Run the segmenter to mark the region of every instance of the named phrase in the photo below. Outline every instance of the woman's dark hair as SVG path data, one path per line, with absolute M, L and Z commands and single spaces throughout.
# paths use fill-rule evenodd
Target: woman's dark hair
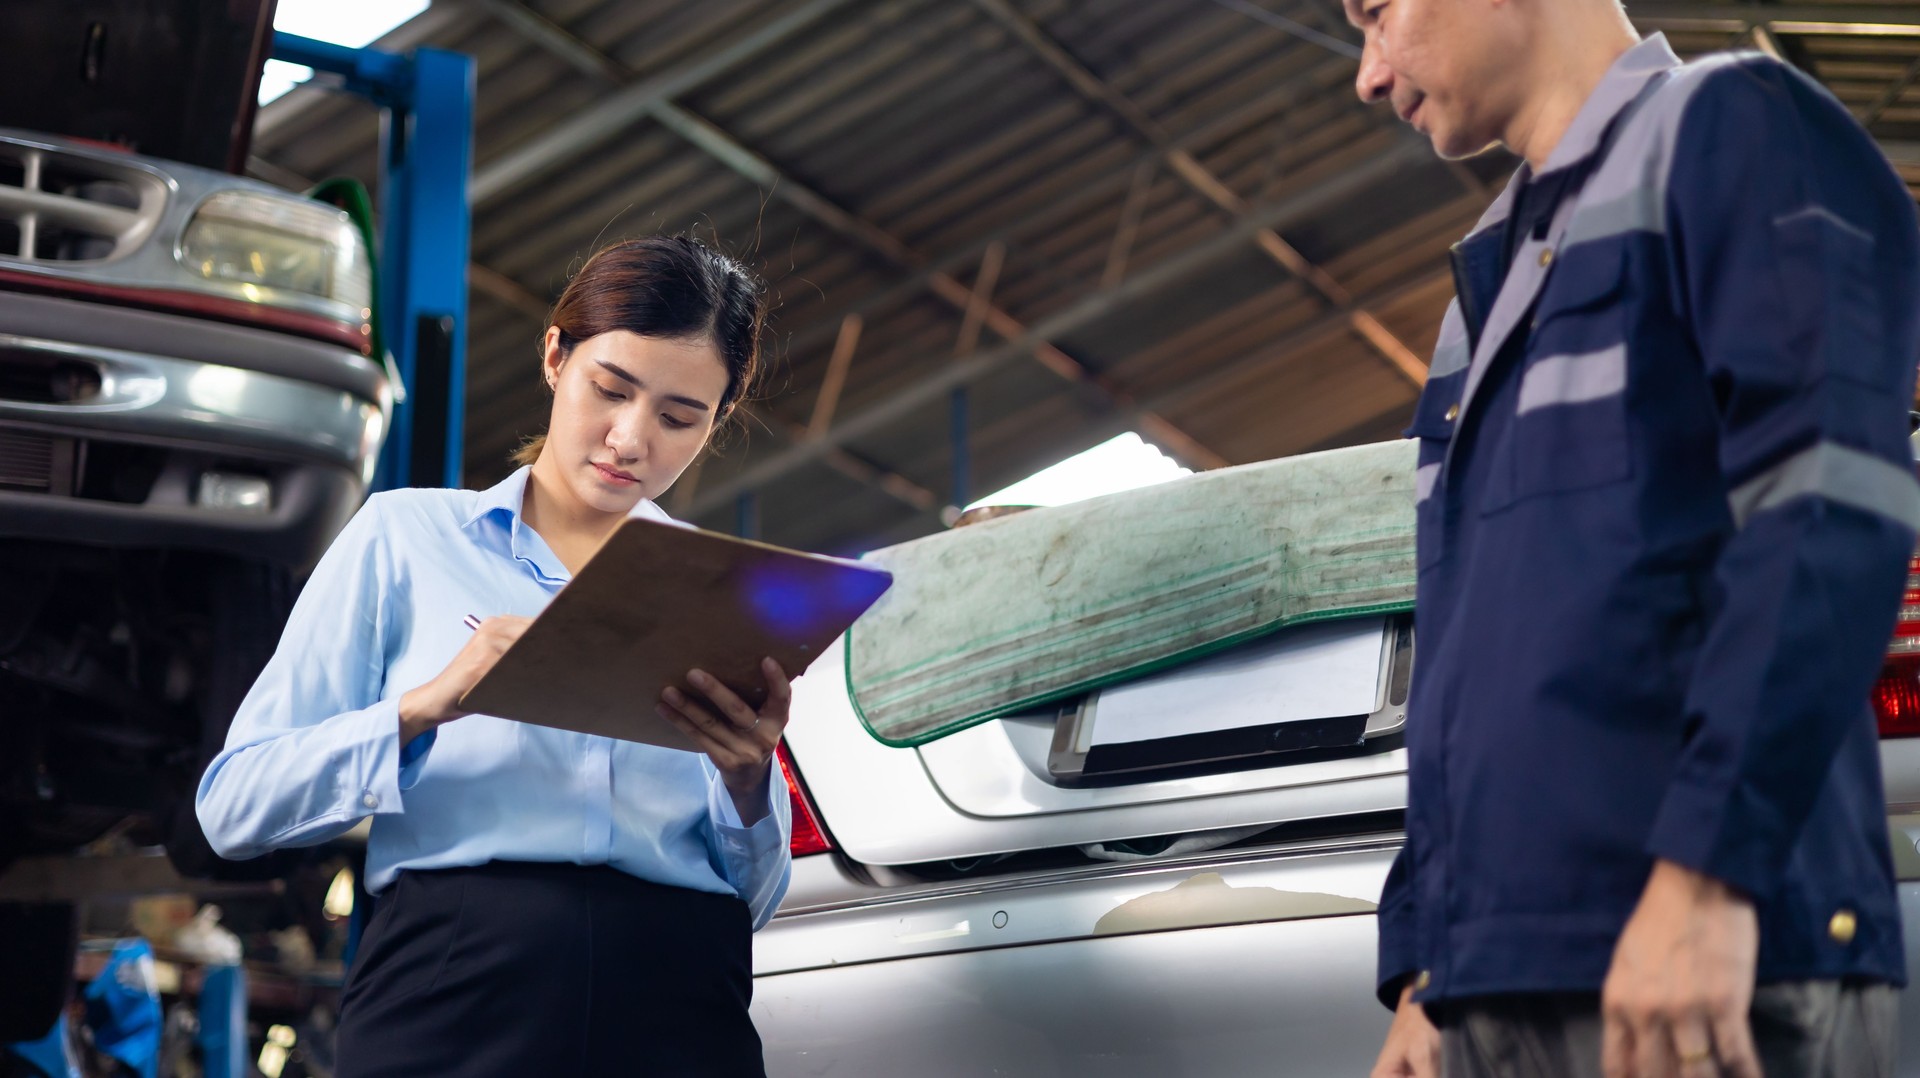
M 622 241 L 599 250 L 571 279 L 552 309 L 547 324 L 559 328 L 559 348 L 564 358 L 581 342 L 606 332 L 625 330 L 641 336 L 678 341 L 711 340 L 728 369 L 728 384 L 716 411 L 716 425 L 724 422 L 741 399 L 751 390 L 760 368 L 760 340 L 766 305 L 764 284 L 744 266 L 690 236 L 657 236 Z M 546 437 L 539 434 L 512 455 L 516 464 L 531 464 L 539 455 Z M 545 332 L 539 345 L 544 356 Z

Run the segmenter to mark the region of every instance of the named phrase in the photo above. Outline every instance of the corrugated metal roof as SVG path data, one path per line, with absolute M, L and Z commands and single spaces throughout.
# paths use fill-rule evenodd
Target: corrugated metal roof
M 1501 155 L 1442 165 L 1387 113 L 1353 100 L 1353 59 L 1208 0 L 441 0 L 381 45 L 433 44 L 475 55 L 479 69 L 476 171 L 466 464 L 470 485 L 496 481 L 512 448 L 546 418 L 534 360 L 543 309 L 598 240 L 688 229 L 749 259 L 773 284 L 772 378 L 743 430 L 668 496 L 669 507 L 710 527 L 732 528 L 736 493 L 754 491 L 765 538 L 814 550 L 853 551 L 937 529 L 951 474 L 947 388 L 969 383 L 973 494 L 988 491 L 1124 429 L 1137 429 L 1196 466 L 1248 461 L 1392 436 L 1403 423 L 1440 316 L 1451 293 L 1445 250 L 1471 225 L 1511 166 Z M 1665 29 L 1683 55 L 1759 43 L 1818 75 L 1881 137 L 1912 183 L 1920 175 L 1920 4 L 1633 3 L 1644 27 Z M 263 110 L 255 147 L 258 172 L 283 183 L 347 172 L 372 181 L 378 113 L 358 100 L 302 88 Z M 827 442 L 804 437 L 846 315 L 863 319 Z M 1355 40 L 1332 3 L 1263 1 L 1265 8 L 1345 41 Z M 982 265 L 1000 260 L 977 345 L 960 356 L 966 310 Z M 1868 35 L 1843 24 L 1889 22 Z

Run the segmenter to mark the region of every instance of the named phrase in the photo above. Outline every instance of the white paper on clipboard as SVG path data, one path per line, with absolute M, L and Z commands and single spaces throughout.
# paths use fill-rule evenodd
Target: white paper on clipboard
M 1091 745 L 1116 744 L 1295 721 L 1369 714 L 1376 710 L 1387 618 L 1375 617 L 1325 622 L 1282 631 L 1268 637 L 1134 683 L 1101 690 L 1095 706 Z

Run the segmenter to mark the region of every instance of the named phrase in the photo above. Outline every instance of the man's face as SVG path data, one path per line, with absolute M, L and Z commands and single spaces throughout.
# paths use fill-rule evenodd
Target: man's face
M 1388 101 L 1400 118 L 1428 137 L 1442 157 L 1459 158 L 1481 152 L 1502 136 L 1496 103 L 1503 75 L 1519 66 L 1509 51 L 1517 42 L 1505 41 L 1498 0 L 1343 0 L 1348 19 L 1364 33 L 1364 51 L 1355 87 L 1362 102 Z

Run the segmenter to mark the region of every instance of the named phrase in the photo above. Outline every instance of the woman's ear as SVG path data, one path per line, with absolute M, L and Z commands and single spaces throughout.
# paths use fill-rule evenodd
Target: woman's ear
M 567 358 L 561 347 L 561 330 L 556 326 L 549 326 L 544 339 L 542 351 L 542 376 L 550 391 L 555 389 L 560 372 Z

